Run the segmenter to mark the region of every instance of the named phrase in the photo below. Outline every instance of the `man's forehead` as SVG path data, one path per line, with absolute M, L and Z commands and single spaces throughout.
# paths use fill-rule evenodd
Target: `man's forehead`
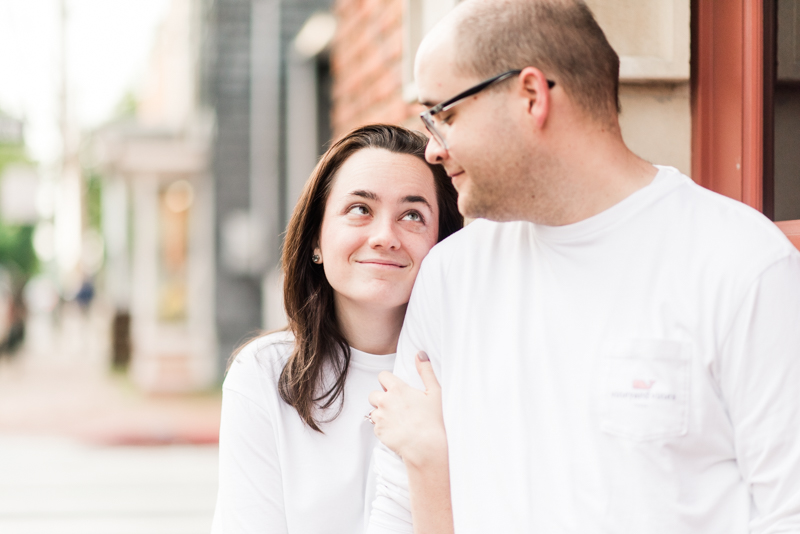
M 427 106 L 434 105 L 450 97 L 455 90 L 463 86 L 465 78 L 459 71 L 456 64 L 455 48 L 453 39 L 446 35 L 428 35 L 420 46 L 415 63 L 415 77 L 420 103 Z

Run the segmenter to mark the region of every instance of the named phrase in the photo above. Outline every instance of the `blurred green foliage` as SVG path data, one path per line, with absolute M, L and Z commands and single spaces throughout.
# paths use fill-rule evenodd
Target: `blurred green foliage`
M 29 225 L 15 226 L 0 224 L 0 263 L 15 275 L 27 279 L 38 270 L 38 261 L 33 248 L 33 235 L 34 227 Z
M 0 174 L 1 174 L 6 165 L 13 163 L 21 163 L 30 162 L 30 161 L 25 152 L 24 146 L 15 144 L 9 144 L 0 142 Z
M 99 231 L 102 229 L 102 176 L 96 171 L 90 171 L 85 176 L 85 198 L 86 206 L 87 226 L 95 229 Z
M 24 283 L 31 275 L 36 273 L 38 269 L 38 261 L 33 248 L 33 235 L 34 227 L 30 225 L 10 225 L 3 223 L 0 218 L 0 264 L 8 269 L 19 283 Z M 32 163 L 25 150 L 24 145 L 0 143 L 0 176 L 1 178 L 6 166 L 13 163 Z
M 136 97 L 133 92 L 127 92 L 117 104 L 113 115 L 115 119 L 126 118 L 132 118 L 136 115 L 138 107 L 138 102 Z

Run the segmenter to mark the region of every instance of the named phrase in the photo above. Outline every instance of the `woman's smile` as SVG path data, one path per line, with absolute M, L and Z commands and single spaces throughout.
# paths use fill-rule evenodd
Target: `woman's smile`
M 355 260 L 356 263 L 361 264 L 367 266 L 378 268 L 397 269 L 401 269 L 409 266 L 409 264 L 391 260 L 385 259 L 364 259 L 360 260 Z

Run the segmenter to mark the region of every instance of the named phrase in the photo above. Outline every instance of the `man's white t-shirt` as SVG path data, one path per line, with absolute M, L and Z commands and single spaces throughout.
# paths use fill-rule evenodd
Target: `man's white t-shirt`
M 372 427 L 364 417 L 372 408 L 367 399 L 370 392 L 379 388 L 378 373 L 392 368 L 394 355 L 372 355 L 351 348 L 350 365 L 345 385 L 343 410 L 335 420 L 321 425 L 323 435 L 304 424 L 295 410 L 280 398 L 277 387 L 278 378 L 293 348 L 293 337 L 290 333 L 280 332 L 257 339 L 246 346 L 233 362 L 224 382 L 219 451 L 220 471 L 219 490 L 212 532 L 216 534 L 304 534 L 309 533 L 358 534 L 364 532 L 370 505 L 374 497 L 374 478 L 369 475 L 372 453 L 377 442 Z
M 457 533 L 693 533 L 800 532 L 800 255 L 778 229 L 758 212 L 700 187 L 673 168 L 661 167 L 652 183 L 606 211 L 576 224 L 558 227 L 479 220 L 435 247 L 425 260 L 414 287 L 398 349 L 395 374 L 423 390 L 412 359 L 419 349 L 427 351 L 442 386 L 444 419 L 448 438 L 454 519 Z M 373 506 L 369 533 L 411 532 L 407 480 L 401 459 L 380 445 L 375 456 L 379 495 Z

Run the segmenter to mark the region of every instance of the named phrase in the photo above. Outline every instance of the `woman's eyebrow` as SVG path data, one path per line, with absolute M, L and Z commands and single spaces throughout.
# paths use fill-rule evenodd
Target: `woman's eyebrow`
M 422 203 L 426 205 L 430 209 L 432 209 L 430 204 L 425 197 L 416 195 L 411 195 L 403 197 L 400 201 L 400 203 Z
M 418 195 L 408 195 L 401 198 L 398 202 L 399 204 L 410 203 L 421 203 L 426 205 L 430 209 L 432 209 L 430 204 L 425 197 Z M 380 198 L 375 192 L 364 190 L 354 190 L 349 193 L 350 196 L 355 196 L 378 202 L 380 201 Z
M 375 193 L 370 191 L 362 190 L 356 190 L 349 193 L 351 196 L 355 196 L 375 201 L 380 201 L 379 196 Z

